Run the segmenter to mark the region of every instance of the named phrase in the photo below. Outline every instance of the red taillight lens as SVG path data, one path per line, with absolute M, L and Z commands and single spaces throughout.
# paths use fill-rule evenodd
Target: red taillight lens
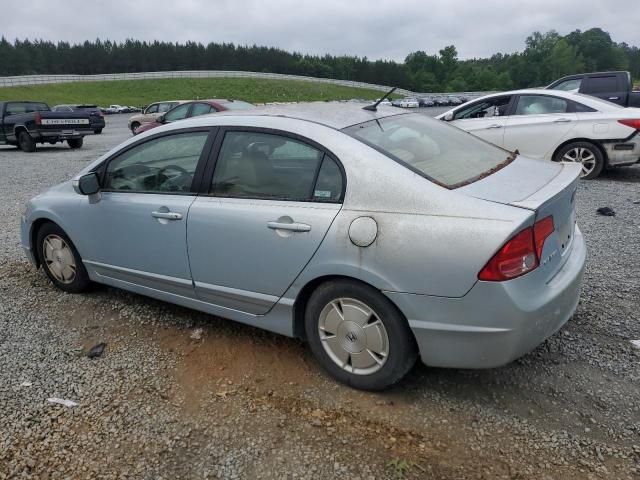
M 640 130 L 640 119 L 626 119 L 622 120 L 618 120 L 618 122 L 626 126 L 633 128 L 637 130 Z
M 553 233 L 554 229 L 553 216 L 548 216 L 534 224 L 534 240 L 536 248 L 536 253 L 539 261 L 540 260 L 545 240 Z
M 545 240 L 554 230 L 553 218 L 549 216 L 535 223 L 533 227 L 529 227 L 523 230 L 510 239 L 492 258 L 478 274 L 478 279 L 486 281 L 503 281 L 516 278 L 537 268 L 540 263 L 540 258 Z
M 34 116 L 35 122 L 36 125 L 40 125 L 42 120 L 42 117 L 40 113 L 38 112 L 36 112 Z

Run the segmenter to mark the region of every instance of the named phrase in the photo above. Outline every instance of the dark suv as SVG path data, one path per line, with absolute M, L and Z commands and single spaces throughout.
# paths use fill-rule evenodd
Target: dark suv
M 100 134 L 105 126 L 104 114 L 102 112 L 96 105 L 74 104 L 67 104 L 63 105 L 57 105 L 52 107 L 51 111 L 56 112 L 82 112 L 90 114 L 90 124 L 95 134 Z

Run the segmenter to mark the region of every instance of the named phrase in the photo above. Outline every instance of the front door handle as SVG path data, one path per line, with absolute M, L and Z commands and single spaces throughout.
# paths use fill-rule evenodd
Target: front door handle
M 609 97 L 608 100 L 618 100 L 621 98 L 617 96 L 612 96 L 614 97 Z
M 502 128 L 502 125 L 498 124 L 493 124 L 485 128 L 490 129 L 495 129 Z
M 554 123 L 566 123 L 571 122 L 571 119 L 567 118 L 560 118 L 555 120 L 554 119 Z
M 308 232 L 311 230 L 311 226 L 307 224 L 292 222 L 294 223 L 289 223 L 274 221 L 268 221 L 267 224 L 268 228 L 276 230 L 285 230 L 297 232 Z
M 167 212 L 155 211 L 150 214 L 154 217 L 162 219 L 171 220 L 180 220 L 183 218 L 182 214 L 175 212 Z

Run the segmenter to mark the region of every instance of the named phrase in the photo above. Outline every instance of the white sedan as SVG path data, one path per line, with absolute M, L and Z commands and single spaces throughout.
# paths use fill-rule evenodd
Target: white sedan
M 493 94 L 466 103 L 442 114 L 437 117 L 492 143 L 512 151 L 516 150 L 528 157 L 559 161 L 581 162 L 582 166 L 582 178 L 594 179 L 606 168 L 628 165 L 640 162 L 640 109 L 623 107 L 594 97 L 568 92 L 530 89 Z

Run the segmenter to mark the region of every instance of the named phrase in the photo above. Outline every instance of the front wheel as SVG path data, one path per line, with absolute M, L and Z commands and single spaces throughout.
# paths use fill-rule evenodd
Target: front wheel
M 573 142 L 566 145 L 558 151 L 554 159 L 556 161 L 563 161 L 580 163 L 582 167 L 581 178 L 588 179 L 593 179 L 599 176 L 604 167 L 604 156 L 598 147 L 589 142 Z
M 355 388 L 367 390 L 382 390 L 400 381 L 414 365 L 417 357 L 417 347 L 412 333 L 404 317 L 395 306 L 377 290 L 367 285 L 348 280 L 338 280 L 321 285 L 312 295 L 307 304 L 305 316 L 305 324 L 306 334 L 312 351 L 320 363 L 334 378 Z
M 83 145 L 83 138 L 78 138 L 76 139 L 68 139 L 67 142 L 70 148 L 73 149 L 78 149 L 82 147 Z
M 140 126 L 140 123 L 136 122 L 133 122 L 130 127 L 132 134 L 135 135 L 137 134 L 137 130 Z
M 90 284 L 90 280 L 81 258 L 70 239 L 60 227 L 52 223 L 46 223 L 38 231 L 36 248 L 38 257 L 47 275 L 55 286 L 68 293 L 79 293 L 86 290 Z

